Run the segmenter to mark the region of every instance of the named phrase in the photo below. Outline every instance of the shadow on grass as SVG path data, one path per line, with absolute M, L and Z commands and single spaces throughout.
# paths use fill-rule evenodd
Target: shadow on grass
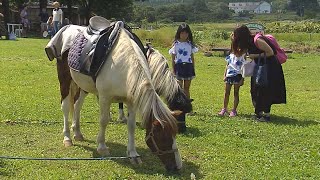
M 271 121 L 267 123 L 272 123 L 278 125 L 286 125 L 299 126 L 304 127 L 316 125 L 320 124 L 320 122 L 316 120 L 300 120 L 289 117 L 285 117 L 276 115 L 271 115 Z M 255 121 L 254 120 L 250 114 L 243 114 L 239 116 L 242 117 L 243 117 L 249 120 Z
M 8 166 L 10 165 L 7 165 L 4 161 L 0 160 L 0 176 L 5 176 L 3 177 L 7 176 L 8 177 L 12 175 L 13 173 L 9 171 Z
M 286 117 L 274 115 L 271 115 L 271 123 L 282 125 L 291 125 L 305 127 L 309 126 L 318 125 L 320 122 L 316 120 L 298 120 L 290 117 Z
M 198 128 L 187 126 L 187 128 L 186 132 L 182 133 L 180 133 L 181 136 L 194 138 L 195 137 L 199 137 L 204 136 L 204 133 L 199 130 Z
M 135 165 L 130 163 L 129 159 L 113 159 L 111 160 L 123 166 L 133 169 L 135 173 L 142 174 L 147 174 L 151 175 L 162 174 L 169 178 L 190 179 L 190 175 L 191 173 L 195 174 L 197 178 L 201 179 L 202 176 L 199 171 L 199 166 L 189 161 L 183 160 L 183 169 L 176 173 L 167 172 L 164 167 L 159 158 L 153 154 L 149 149 L 143 148 L 138 148 L 137 146 L 137 151 L 140 155 L 143 162 L 139 165 Z M 110 157 L 121 157 L 126 156 L 127 147 L 122 144 L 111 142 L 106 143 L 109 148 L 110 153 Z M 74 146 L 80 147 L 88 151 L 92 151 L 92 157 L 102 157 L 97 153 L 96 148 L 87 146 L 87 145 L 78 144 Z M 94 143 L 94 141 L 89 140 L 85 140 L 85 142 L 90 143 Z

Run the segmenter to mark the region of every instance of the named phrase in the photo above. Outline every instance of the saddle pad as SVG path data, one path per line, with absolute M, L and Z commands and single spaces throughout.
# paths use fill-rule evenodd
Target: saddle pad
M 85 46 L 88 41 L 83 34 L 84 33 L 78 33 L 78 34 L 75 39 L 72 46 L 71 47 L 68 54 L 68 64 L 70 68 L 76 71 L 80 72 L 81 67 L 80 58 L 81 55 L 83 51 Z

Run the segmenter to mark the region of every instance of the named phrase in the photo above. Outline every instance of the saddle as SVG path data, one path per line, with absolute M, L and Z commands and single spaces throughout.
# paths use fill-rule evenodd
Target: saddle
M 95 16 L 91 18 L 90 18 L 88 27 L 87 28 L 87 33 L 90 35 L 96 34 L 100 34 L 100 32 L 111 26 L 111 22 L 110 22 L 106 19 L 100 16 Z
M 70 68 L 81 73 L 95 77 L 96 77 L 98 72 L 100 68 L 103 64 L 107 56 L 119 34 L 121 26 L 123 28 L 123 22 L 119 21 L 114 23 L 110 23 L 107 19 L 99 16 L 94 16 L 89 20 L 89 24 L 86 29 L 78 34 L 75 39 L 69 51 L 68 58 L 68 63 Z
M 142 43 L 138 37 L 133 33 L 132 33 L 130 28 L 121 21 L 111 23 L 106 19 L 99 16 L 95 16 L 89 19 L 89 24 L 85 30 L 77 35 L 69 51 L 68 58 L 68 63 L 70 68 L 81 73 L 91 76 L 95 80 L 100 70 L 118 37 L 121 28 L 125 28 L 129 33 L 131 37 L 139 46 L 143 51 L 146 55 L 146 51 L 143 47 Z

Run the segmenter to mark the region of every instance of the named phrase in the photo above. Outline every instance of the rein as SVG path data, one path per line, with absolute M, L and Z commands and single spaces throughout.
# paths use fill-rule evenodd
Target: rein
M 159 149 L 158 145 L 157 144 L 154 139 L 154 135 L 153 130 L 154 132 L 154 126 L 156 125 L 152 124 L 151 130 L 147 136 L 145 138 L 145 142 L 147 142 L 150 138 L 152 142 L 154 147 L 157 150 L 152 152 L 153 154 L 154 152 L 154 154 L 159 156 L 171 153 L 177 152 L 178 150 L 179 149 L 166 150 L 164 151 Z

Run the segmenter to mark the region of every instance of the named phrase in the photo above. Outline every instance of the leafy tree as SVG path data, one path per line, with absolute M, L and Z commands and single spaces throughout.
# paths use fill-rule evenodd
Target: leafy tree
M 212 12 L 214 18 L 219 20 L 223 20 L 228 19 L 232 16 L 233 11 L 229 10 L 228 5 L 227 3 L 221 2 L 219 3 L 209 2 L 208 5 L 209 10 Z
M 155 11 L 156 11 L 153 7 L 149 6 L 139 6 L 135 5 L 133 9 L 133 18 L 131 20 L 138 22 L 139 22 L 145 19 L 148 21 L 146 22 L 154 22 L 156 19 L 155 15 L 156 15 Z
M 102 16 L 109 19 L 114 18 L 124 20 L 122 19 L 126 19 L 131 20 L 133 15 L 133 0 L 63 0 L 66 2 L 73 5 L 78 5 L 80 6 L 79 11 L 80 15 L 81 15 L 85 16 L 87 20 L 89 20 L 91 16 L 96 15 Z
M 206 4 L 205 0 L 193 0 L 192 7 L 193 5 L 193 12 L 196 13 L 202 13 L 209 12 L 209 10 Z
M 319 10 L 319 5 L 317 1 L 318 0 L 291 0 L 291 2 L 289 6 L 289 9 L 297 11 L 302 8 L 306 10 Z
M 92 5 L 93 10 L 95 14 L 98 14 L 107 18 L 126 19 L 131 19 L 132 15 L 133 7 L 133 0 L 90 0 L 90 2 L 93 2 Z

